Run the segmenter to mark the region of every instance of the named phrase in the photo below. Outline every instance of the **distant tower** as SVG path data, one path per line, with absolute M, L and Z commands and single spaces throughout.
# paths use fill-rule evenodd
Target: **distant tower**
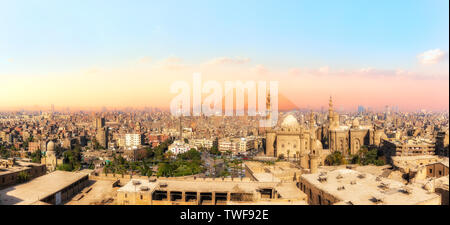
M 274 157 L 276 156 L 275 153 L 274 145 L 276 137 L 276 133 L 270 128 L 272 127 L 265 127 L 266 135 L 266 153 L 265 151 L 266 156 Z M 272 120 L 271 115 L 271 110 L 270 93 L 268 93 L 266 100 L 266 120 L 270 122 L 268 123 L 272 123 L 271 120 Z
M 328 119 L 331 120 L 332 120 L 334 112 L 333 114 L 333 105 L 332 98 L 330 95 L 329 103 L 329 107 L 328 111 L 329 111 L 328 115 Z
M 266 100 L 266 112 L 267 120 L 271 121 L 271 106 L 270 95 L 270 91 L 267 95 Z
M 94 125 L 96 129 L 100 129 L 104 127 L 105 125 L 105 118 L 103 117 L 96 117 L 95 119 L 95 123 Z
M 310 113 L 309 120 L 309 128 L 312 130 L 313 129 L 316 122 L 315 123 L 314 112 L 311 111 Z
M 182 141 L 182 115 L 183 117 L 182 110 L 182 105 L 180 102 L 180 107 L 179 111 L 180 110 L 179 125 L 179 135 L 180 137 L 179 136 L 180 139 L 178 140 Z

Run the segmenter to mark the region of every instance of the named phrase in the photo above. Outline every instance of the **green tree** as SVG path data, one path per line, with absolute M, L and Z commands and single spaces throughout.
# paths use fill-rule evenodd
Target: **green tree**
M 173 175 L 174 169 L 173 171 L 173 166 L 167 163 L 161 163 L 158 165 L 158 169 L 157 176 L 168 177 Z
M 23 171 L 21 171 L 20 173 L 19 171 L 18 178 L 18 182 L 21 183 L 27 182 L 30 178 L 30 176 L 27 172 Z
M 328 165 L 333 166 L 346 164 L 346 161 L 344 157 L 340 151 L 336 151 L 327 156 L 325 160 L 325 164 Z

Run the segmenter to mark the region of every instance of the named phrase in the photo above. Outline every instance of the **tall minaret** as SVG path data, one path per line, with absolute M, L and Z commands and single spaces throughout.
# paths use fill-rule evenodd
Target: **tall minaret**
M 310 129 L 313 129 L 315 124 L 314 114 L 315 113 L 311 110 L 309 118 L 309 125 Z
M 311 112 L 309 118 L 309 122 L 310 138 L 310 142 L 309 140 L 310 145 L 310 149 L 312 150 L 315 142 L 316 140 L 316 134 L 315 123 L 314 114 L 311 109 Z
M 182 112 L 183 114 L 182 109 L 182 105 L 180 102 L 180 110 L 179 125 L 179 136 L 180 134 L 179 140 L 182 141 L 182 117 L 183 115 Z
M 328 118 L 330 122 L 333 118 L 334 113 L 333 110 L 333 105 L 332 98 L 330 95 L 329 104 L 329 110 L 328 108 L 329 113 Z
M 265 155 L 268 156 L 273 157 L 277 157 L 276 152 L 275 154 L 274 144 L 276 137 L 276 133 L 273 131 L 271 126 L 269 127 L 265 126 L 266 140 L 266 150 Z M 269 92 L 266 99 L 266 117 L 267 121 L 271 124 L 272 123 L 271 112 L 270 92 Z
M 270 96 L 270 92 L 268 92 L 266 99 L 266 115 L 268 120 L 271 121 L 271 105 Z

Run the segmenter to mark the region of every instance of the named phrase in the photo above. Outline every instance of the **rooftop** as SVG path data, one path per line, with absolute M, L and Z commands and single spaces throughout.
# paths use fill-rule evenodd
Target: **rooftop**
M 330 194 L 344 202 L 351 202 L 351 204 L 362 205 L 372 205 L 377 203 L 391 205 L 407 205 L 420 204 L 431 200 L 433 203 L 440 204 L 440 197 L 436 194 L 430 193 L 422 188 L 410 185 L 406 186 L 402 183 L 397 181 L 370 174 L 349 169 L 338 169 L 336 170 L 312 174 L 302 174 L 302 179 L 310 183 L 319 189 Z M 326 177 L 326 180 L 319 181 L 319 177 L 323 178 Z
M 58 171 L 54 171 L 54 172 L 41 176 L 30 181 L 29 182 L 17 185 L 1 190 L 0 191 L 0 204 L 6 205 L 21 204 L 26 205 L 31 204 L 57 192 L 74 183 L 84 177 L 88 175 L 86 172 L 74 172 Z
M 135 192 L 148 191 L 152 192 L 155 190 L 165 190 L 185 192 L 220 192 L 227 193 L 225 192 L 244 193 L 254 193 L 260 189 L 273 188 L 280 194 L 282 199 L 303 199 L 306 195 L 297 188 L 294 182 L 287 183 L 273 182 L 262 182 L 243 180 L 245 181 L 235 181 L 216 179 L 218 180 L 206 179 L 208 180 L 192 179 L 187 179 L 183 180 L 179 179 L 167 179 L 161 178 L 153 182 L 149 182 L 149 180 L 141 179 L 133 179 L 117 191 L 120 192 Z

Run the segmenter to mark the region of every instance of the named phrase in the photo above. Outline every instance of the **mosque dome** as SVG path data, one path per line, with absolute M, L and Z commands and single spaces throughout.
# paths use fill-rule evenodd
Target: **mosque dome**
M 298 127 L 299 125 L 299 124 L 296 118 L 292 115 L 287 115 L 289 116 L 286 116 L 283 120 L 281 124 L 282 127 Z
M 359 127 L 360 125 L 359 121 L 356 117 L 352 122 L 352 127 L 355 128 Z
M 318 150 L 323 149 L 322 143 L 318 140 L 317 139 L 314 143 L 313 149 Z
M 49 141 L 47 145 L 47 152 L 51 151 L 55 151 L 55 143 L 53 141 Z

